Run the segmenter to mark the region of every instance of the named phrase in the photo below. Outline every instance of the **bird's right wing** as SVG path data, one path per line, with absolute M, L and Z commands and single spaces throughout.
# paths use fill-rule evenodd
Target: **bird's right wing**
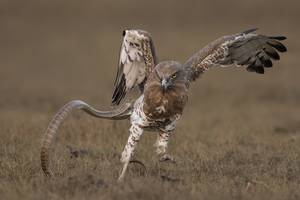
M 212 67 L 217 66 L 228 66 L 234 64 L 237 66 L 246 66 L 248 71 L 263 74 L 264 72 L 264 68 L 272 67 L 272 60 L 278 60 L 281 58 L 277 52 L 284 52 L 288 49 L 279 41 L 286 39 L 286 37 L 282 36 L 267 36 L 254 33 L 256 29 L 252 29 L 235 35 L 224 36 L 212 42 L 189 58 L 187 62 L 184 65 L 185 69 L 189 72 L 188 80 L 192 81 L 199 77 L 199 75 L 203 73 Z
M 138 86 L 143 92 L 143 88 L 148 76 L 157 63 L 157 59 L 155 53 L 154 45 L 151 37 L 149 33 L 145 31 L 139 30 L 125 30 L 123 33 L 123 40 L 120 51 L 119 61 L 117 74 L 115 82 L 115 86 L 112 98 L 112 105 L 118 105 L 125 96 L 127 92 L 134 88 Z

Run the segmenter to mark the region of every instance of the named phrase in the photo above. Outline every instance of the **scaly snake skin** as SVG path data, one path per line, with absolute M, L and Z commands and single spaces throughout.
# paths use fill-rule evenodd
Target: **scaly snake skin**
M 113 110 L 109 111 L 101 111 L 97 110 L 88 104 L 82 101 L 78 100 L 73 100 L 64 105 L 55 115 L 49 124 L 45 132 L 44 137 L 42 141 L 41 154 L 41 164 L 43 172 L 46 176 L 50 177 L 52 173 L 49 168 L 49 152 L 52 142 L 53 138 L 57 135 L 57 131 L 60 125 L 73 110 L 78 109 L 82 110 L 91 115 L 98 118 L 102 118 L 114 120 L 120 120 L 128 118 L 131 114 L 132 105 L 129 103 L 124 104 L 117 108 Z

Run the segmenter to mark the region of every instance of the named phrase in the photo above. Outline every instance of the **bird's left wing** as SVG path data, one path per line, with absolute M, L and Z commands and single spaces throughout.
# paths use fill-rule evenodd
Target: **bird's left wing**
M 134 88 L 138 86 L 143 92 L 143 88 L 148 76 L 157 63 L 157 59 L 155 53 L 154 45 L 151 37 L 149 33 L 145 31 L 141 30 L 124 30 L 123 35 L 123 39 L 120 51 L 119 61 L 117 75 L 115 81 L 115 86 L 112 98 L 112 105 L 118 105 L 125 96 L 127 92 Z
M 264 68 L 272 67 L 272 60 L 279 60 L 280 57 L 277 51 L 284 52 L 288 49 L 279 41 L 286 39 L 286 37 L 282 36 L 270 36 L 260 35 L 253 32 L 257 29 L 252 29 L 243 32 L 239 34 L 224 36 L 216 40 L 209 44 L 191 57 L 184 65 L 189 74 L 188 77 L 190 81 L 193 81 L 200 76 L 199 75 L 203 73 L 210 68 L 214 66 L 224 66 L 234 64 L 238 66 L 247 66 L 247 70 L 253 72 L 260 73 L 260 74 L 264 73 Z

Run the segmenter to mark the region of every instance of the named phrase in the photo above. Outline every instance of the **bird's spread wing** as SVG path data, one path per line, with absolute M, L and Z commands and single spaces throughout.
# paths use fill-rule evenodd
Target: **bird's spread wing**
M 112 105 L 118 105 L 125 96 L 128 91 L 138 86 L 143 90 L 144 85 L 149 74 L 155 66 L 157 64 L 154 46 L 150 35 L 148 32 L 140 30 L 125 30 L 123 33 L 123 40 L 120 51 L 119 61 L 117 74 L 115 82 L 115 86 L 114 91 L 112 98 Z
M 189 73 L 189 80 L 192 81 L 196 79 L 201 74 L 213 66 L 224 66 L 234 64 L 238 66 L 247 66 L 247 70 L 253 72 L 264 74 L 264 68 L 272 67 L 272 60 L 279 60 L 280 58 L 278 52 L 284 52 L 288 49 L 279 41 L 286 39 L 286 37 L 282 36 L 270 36 L 260 35 L 253 32 L 257 29 L 252 29 L 241 33 L 234 35 L 225 36 L 218 39 L 209 44 L 191 57 L 184 65 Z

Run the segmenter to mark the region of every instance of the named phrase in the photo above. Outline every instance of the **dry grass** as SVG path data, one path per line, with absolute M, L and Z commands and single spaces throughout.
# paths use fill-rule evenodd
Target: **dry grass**
M 229 1 L 225 3 L 205 1 L 185 3 L 157 2 L 123 1 L 113 5 L 108 1 L 92 1 L 84 3 L 80 1 L 14 1 L 2 0 L 0 4 L 0 24 L 1 28 L 0 65 L 0 199 L 218 199 L 300 199 L 300 71 L 298 58 L 299 50 L 298 3 L 294 1 L 244 1 Z M 108 108 L 117 60 L 121 30 L 125 27 L 139 27 L 152 32 L 161 60 L 176 59 L 182 62 L 196 50 L 210 41 L 223 34 L 233 33 L 252 27 L 260 27 L 262 32 L 268 34 L 283 34 L 289 37 L 287 44 L 289 51 L 275 67 L 262 76 L 232 68 L 211 70 L 191 88 L 189 104 L 170 144 L 170 151 L 178 160 L 177 164 L 159 163 L 155 155 L 153 144 L 157 135 L 145 132 L 139 145 L 136 157 L 146 164 L 147 172 L 137 165 L 132 165 L 123 185 L 115 182 L 120 168 L 119 157 L 128 136 L 128 122 L 114 122 L 95 119 L 76 111 L 61 127 L 52 156 L 52 167 L 56 177 L 49 180 L 44 177 L 40 168 L 39 153 L 42 134 L 52 115 L 67 101 L 73 99 L 82 99 L 101 108 Z M 68 146 L 75 151 L 82 151 L 78 157 L 71 156 Z M 213 15 L 213 11 L 221 11 L 220 16 Z M 174 11 L 166 13 L 166 9 Z

